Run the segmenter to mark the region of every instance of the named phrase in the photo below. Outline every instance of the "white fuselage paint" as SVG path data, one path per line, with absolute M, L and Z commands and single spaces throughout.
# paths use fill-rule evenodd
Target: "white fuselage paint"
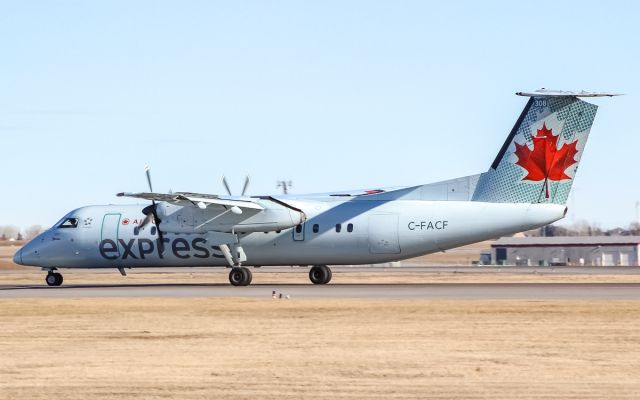
M 288 202 L 306 213 L 307 219 L 299 233 L 292 228 L 276 232 L 257 232 L 240 234 L 240 242 L 247 256 L 246 266 L 277 265 L 348 265 L 390 262 L 445 250 L 463 245 L 539 227 L 561 219 L 565 213 L 565 206 L 550 204 L 508 204 L 465 201 L 436 201 L 402 200 L 387 201 L 351 199 L 346 201 L 333 199 L 329 201 L 300 200 Z M 190 233 L 165 233 L 165 252 L 159 252 L 157 235 L 152 224 L 137 232 L 136 226 L 141 220 L 141 205 L 85 206 L 70 213 L 79 220 L 77 228 L 51 228 L 23 247 L 20 256 L 23 264 L 43 267 L 90 268 L 129 267 L 228 266 L 218 247 L 208 245 L 205 234 Z M 335 227 L 340 224 L 340 233 Z

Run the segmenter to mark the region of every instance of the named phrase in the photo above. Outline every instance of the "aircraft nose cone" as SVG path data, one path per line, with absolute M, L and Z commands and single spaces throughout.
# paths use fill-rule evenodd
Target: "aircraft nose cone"
M 41 259 L 41 252 L 42 248 L 41 241 L 37 241 L 34 239 L 23 246 L 15 255 L 13 259 L 14 262 L 20 265 L 31 266 L 39 266 Z
M 13 261 L 15 264 L 22 265 L 22 248 L 15 253 L 15 254 L 13 258 Z

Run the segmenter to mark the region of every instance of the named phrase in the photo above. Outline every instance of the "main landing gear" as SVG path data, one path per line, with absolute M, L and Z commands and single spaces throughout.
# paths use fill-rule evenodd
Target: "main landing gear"
M 212 243 L 218 246 L 231 269 L 229 276 L 229 282 L 234 286 L 248 286 L 252 280 L 252 272 L 246 267 L 242 267 L 241 264 L 248 259 L 240 243 L 240 235 L 232 231 L 231 233 L 209 232 L 207 235 L 207 242 Z M 227 211 L 236 213 L 233 208 Z
M 48 286 L 60 286 L 63 282 L 63 275 L 57 272 L 54 272 L 54 270 L 49 270 L 45 280 Z
M 326 265 L 315 265 L 310 269 L 309 273 L 309 277 L 312 283 L 317 284 L 326 284 L 330 281 L 332 277 L 332 273 L 330 268 Z
M 229 274 L 229 279 L 230 283 L 234 286 L 247 286 L 251 283 L 252 279 L 252 274 L 251 270 L 246 267 L 233 267 Z

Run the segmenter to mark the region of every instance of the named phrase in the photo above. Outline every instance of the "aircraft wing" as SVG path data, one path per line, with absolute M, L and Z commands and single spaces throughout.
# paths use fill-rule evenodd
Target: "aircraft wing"
M 189 192 L 163 193 L 142 192 L 138 193 L 125 193 L 117 193 L 117 197 L 129 197 L 170 203 L 185 206 L 192 206 L 204 209 L 210 205 L 225 207 L 238 207 L 241 209 L 264 210 L 264 207 L 252 199 L 241 200 L 231 199 L 222 199 L 215 195 L 194 193 Z

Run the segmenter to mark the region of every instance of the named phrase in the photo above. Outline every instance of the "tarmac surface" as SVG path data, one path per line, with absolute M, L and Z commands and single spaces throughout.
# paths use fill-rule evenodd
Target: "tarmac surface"
M 74 298 L 97 297 L 171 297 L 175 298 L 196 297 L 225 297 L 270 298 L 274 292 L 296 299 L 341 298 L 372 299 L 462 299 L 475 300 L 479 299 L 572 300 L 640 300 L 640 283 L 577 283 L 510 283 L 420 284 L 334 284 L 322 285 L 302 284 L 292 285 L 256 284 L 246 287 L 234 287 L 227 284 L 168 284 L 126 284 L 64 285 L 60 287 L 48 287 L 44 285 L 0 285 L 0 298 Z
M 310 283 L 254 283 L 247 287 L 234 287 L 227 283 L 220 283 L 222 275 L 229 271 L 223 268 L 210 268 L 211 273 L 218 275 L 217 283 L 200 282 L 182 283 L 171 282 L 171 272 L 202 272 L 203 268 L 144 269 L 144 272 L 157 272 L 166 277 L 162 282 L 127 282 L 65 283 L 60 287 L 49 287 L 45 284 L 0 283 L 0 298 L 78 298 L 101 297 L 162 297 L 175 298 L 198 297 L 223 297 L 270 298 L 275 294 L 294 299 L 344 298 L 359 299 L 455 299 L 474 300 L 497 299 L 552 300 L 640 300 L 640 268 L 634 267 L 544 267 L 540 268 L 518 267 L 378 267 L 332 267 L 333 272 L 359 272 L 369 276 L 388 273 L 460 274 L 471 273 L 503 274 L 527 276 L 538 275 L 638 275 L 638 282 L 603 282 L 599 283 L 571 282 L 484 282 L 470 283 L 466 282 L 406 283 L 341 283 L 336 279 L 328 285 L 314 285 Z M 263 267 L 255 271 L 265 272 L 306 274 L 306 269 L 291 267 Z M 75 270 L 67 269 L 59 271 L 68 276 L 87 274 L 88 270 Z M 89 271 L 93 274 L 115 274 L 112 269 Z M 44 273 L 33 269 L 28 273 L 36 278 L 44 277 Z M 3 275 L 24 274 L 24 270 L 3 271 Z

